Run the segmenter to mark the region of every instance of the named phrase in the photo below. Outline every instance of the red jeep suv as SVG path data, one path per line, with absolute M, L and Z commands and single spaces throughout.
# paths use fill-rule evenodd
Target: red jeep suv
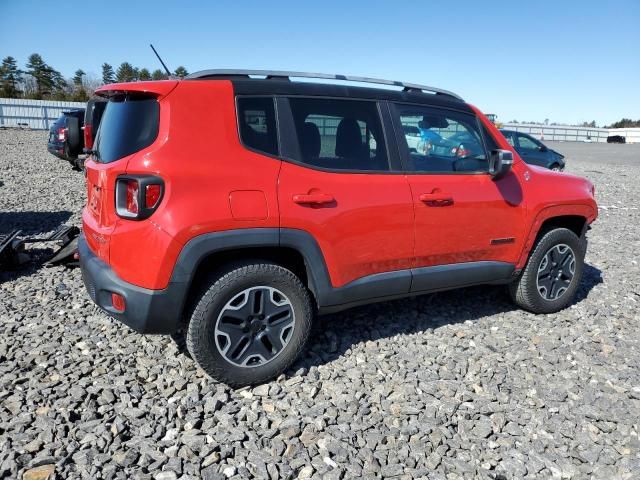
M 585 179 L 525 164 L 485 115 L 453 93 L 432 87 L 365 78 L 292 72 L 207 70 L 181 80 L 112 84 L 99 88 L 97 94 L 108 99 L 90 159 L 86 161 L 87 195 L 79 250 L 84 282 L 92 300 L 110 315 L 142 333 L 183 334 L 191 356 L 210 376 L 234 386 L 254 384 L 273 378 L 291 365 L 305 347 L 315 314 L 342 310 L 356 305 L 479 284 L 508 284 L 515 304 L 534 313 L 555 312 L 571 304 L 581 279 L 588 226 L 598 216 L 593 185 Z M 324 83 L 296 80 L 302 77 L 323 78 Z M 374 88 L 378 83 L 399 88 Z

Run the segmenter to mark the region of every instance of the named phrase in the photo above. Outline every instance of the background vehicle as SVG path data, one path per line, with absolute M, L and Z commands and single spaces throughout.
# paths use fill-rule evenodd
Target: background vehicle
M 83 236 L 78 243 L 83 279 L 91 298 L 106 312 L 140 332 L 171 334 L 184 341 L 192 357 L 210 376 L 235 386 L 259 383 L 275 377 L 291 365 L 305 347 L 315 314 L 337 311 L 357 305 L 477 284 L 507 284 L 516 305 L 536 313 L 556 312 L 571 303 L 580 282 L 586 245 L 585 231 L 597 215 L 593 186 L 585 179 L 536 169 L 524 164 L 502 135 L 479 111 L 451 92 L 433 87 L 341 76 L 324 76 L 320 78 L 399 85 L 403 91 L 291 81 L 291 77 L 319 77 L 313 74 L 280 72 L 215 70 L 196 73 L 183 80 L 104 85 L 96 92 L 109 100 L 86 169 L 88 200 L 83 212 Z M 406 137 L 412 125 L 430 131 L 436 148 L 415 151 Z M 476 145 L 460 156 L 461 145 L 470 138 Z
M 619 135 L 613 135 L 607 137 L 607 143 L 612 143 L 625 144 L 626 142 L 626 137 Z
M 565 167 L 564 156 L 556 151 L 549 148 L 538 140 L 527 134 L 511 130 L 501 129 L 500 131 L 523 159 L 527 163 L 544 167 L 557 171 L 562 171 Z
M 421 144 L 422 138 L 420 130 L 417 126 L 407 125 L 402 127 L 405 135 L 406 140 L 410 150 L 417 152 L 419 145 Z
M 63 113 L 50 127 L 47 147 L 49 152 L 62 159 L 67 160 L 74 165 L 79 154 L 82 153 L 84 146 L 84 139 L 82 133 L 82 128 L 84 124 L 85 109 L 74 109 Z
M 95 139 L 99 124 L 105 109 L 107 102 L 104 98 L 97 97 L 89 100 L 87 104 L 83 131 L 84 143 L 84 150 L 91 150 Z

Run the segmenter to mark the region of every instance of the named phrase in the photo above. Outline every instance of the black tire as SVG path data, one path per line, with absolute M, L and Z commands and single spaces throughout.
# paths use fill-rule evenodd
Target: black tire
M 520 275 L 510 286 L 509 290 L 513 301 L 522 308 L 534 313 L 551 313 L 559 311 L 572 304 L 582 278 L 586 245 L 573 231 L 563 228 L 556 228 L 542 234 L 530 255 L 527 263 Z M 570 255 L 572 255 L 575 262 L 572 275 L 569 281 L 563 271 L 571 264 Z M 558 252 L 564 252 L 565 257 L 562 261 L 550 263 L 553 255 L 559 256 Z M 551 287 L 548 292 L 544 282 L 551 282 Z M 541 270 L 546 257 L 547 267 Z M 556 290 L 554 299 L 554 283 Z M 565 247 L 569 247 L 568 251 Z M 565 265 L 561 265 L 564 261 Z
M 549 168 L 554 171 L 561 171 L 561 168 L 559 164 L 555 163 L 549 167 Z
M 67 117 L 67 141 L 69 148 L 70 155 L 75 158 L 81 152 L 83 147 L 82 142 L 80 123 L 79 119 L 75 117 Z
M 254 262 L 232 267 L 209 281 L 209 286 L 199 298 L 188 325 L 186 343 L 191 356 L 202 369 L 213 378 L 234 387 L 258 384 L 273 379 L 288 368 L 298 357 L 306 345 L 313 322 L 314 313 L 309 292 L 296 275 L 281 266 L 269 263 Z M 275 305 L 274 298 L 284 303 L 273 308 L 286 309 L 289 313 L 286 330 L 270 330 L 269 321 L 277 314 L 257 317 L 256 312 L 268 312 L 265 297 L 270 305 Z M 241 328 L 241 332 L 234 330 L 234 335 L 243 338 L 239 342 L 219 330 L 217 325 L 225 325 L 227 329 L 229 324 L 233 324 L 231 328 Z M 232 315 L 242 317 L 249 310 L 249 316 L 238 325 L 235 317 L 229 323 L 223 320 L 230 311 L 237 312 Z M 235 363 L 231 358 L 238 351 L 243 352 Z M 272 344 L 270 339 L 274 332 L 280 334 Z M 267 360 L 257 352 L 273 356 Z M 277 343 L 285 345 L 279 350 Z M 237 307 L 231 302 L 238 302 Z

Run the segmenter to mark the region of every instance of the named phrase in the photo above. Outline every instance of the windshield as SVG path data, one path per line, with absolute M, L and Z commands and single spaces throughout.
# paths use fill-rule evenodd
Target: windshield
M 95 143 L 95 159 L 101 163 L 109 163 L 130 155 L 151 145 L 157 137 L 159 125 L 159 104 L 155 98 L 145 97 L 135 97 L 127 95 L 115 97 L 109 100 L 101 120 Z

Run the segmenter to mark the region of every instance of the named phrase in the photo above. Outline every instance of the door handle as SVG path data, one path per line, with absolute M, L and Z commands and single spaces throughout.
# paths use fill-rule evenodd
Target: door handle
M 307 205 L 322 205 L 331 203 L 335 201 L 334 197 L 331 195 L 323 193 L 311 193 L 307 194 L 293 194 L 293 202 L 298 204 Z
M 453 197 L 450 193 L 435 192 L 433 193 L 424 193 L 419 196 L 420 200 L 429 206 L 440 207 L 445 206 L 449 206 L 453 205 L 454 201 Z

